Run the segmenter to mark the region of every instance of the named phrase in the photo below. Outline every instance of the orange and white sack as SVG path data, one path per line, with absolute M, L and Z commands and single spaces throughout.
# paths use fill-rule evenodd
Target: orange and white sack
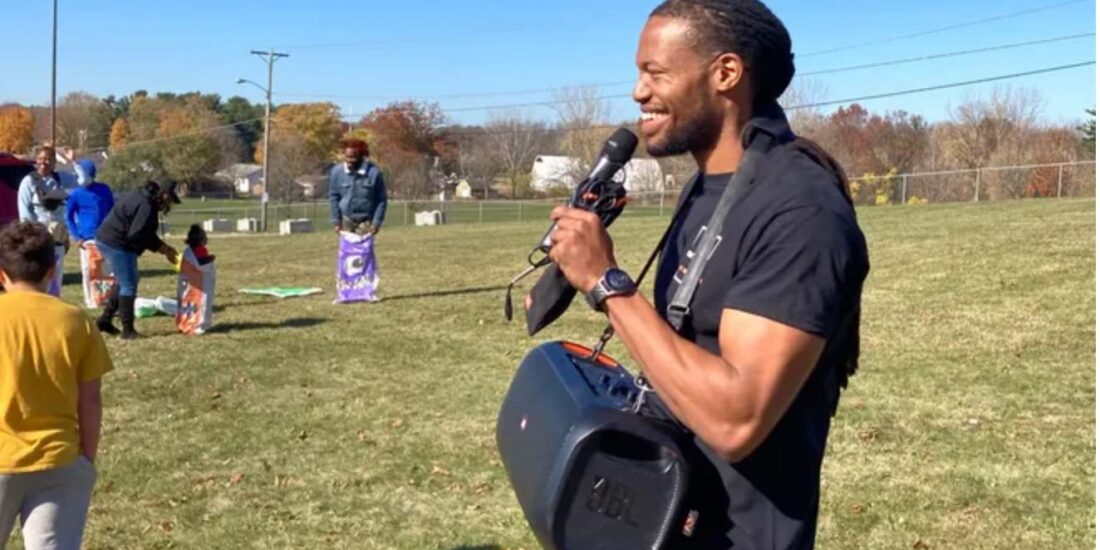
M 94 242 L 89 240 L 84 242 L 80 250 L 80 257 L 84 303 L 86 308 L 95 309 L 104 306 L 107 302 L 113 288 L 117 282 L 106 261 L 100 253 Z
M 200 266 L 191 248 L 185 248 L 182 254 L 182 259 L 179 266 L 179 280 L 177 294 L 176 324 L 181 333 L 192 335 L 202 335 L 213 325 L 213 312 L 216 272 L 214 263 Z

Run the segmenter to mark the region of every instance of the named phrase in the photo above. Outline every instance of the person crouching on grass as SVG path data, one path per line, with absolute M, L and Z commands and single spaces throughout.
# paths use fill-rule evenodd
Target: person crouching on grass
M 24 545 L 29 549 L 79 549 L 97 473 L 94 465 L 99 441 L 101 416 L 101 377 L 113 369 L 106 345 L 94 322 L 79 309 L 45 292 L 56 268 L 53 238 L 44 225 L 23 221 L 7 225 L 0 232 L 0 277 L 8 293 L 0 295 L 0 364 L 0 548 L 6 544 L 18 516 L 21 522 Z

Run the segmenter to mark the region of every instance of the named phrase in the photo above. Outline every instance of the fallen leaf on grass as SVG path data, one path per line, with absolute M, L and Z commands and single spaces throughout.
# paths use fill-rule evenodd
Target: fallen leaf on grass
M 449 476 L 450 472 L 443 468 L 437 465 L 433 465 L 431 473 L 433 475 Z
M 859 439 L 865 442 L 869 443 L 875 441 L 877 438 L 879 433 L 877 428 L 872 428 L 861 429 L 858 433 Z
M 230 478 L 227 487 L 234 486 L 240 484 L 245 478 L 245 474 L 241 473 L 234 473 Z

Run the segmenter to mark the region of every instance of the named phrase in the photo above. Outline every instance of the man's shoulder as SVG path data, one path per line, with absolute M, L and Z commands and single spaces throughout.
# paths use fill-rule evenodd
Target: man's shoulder
M 816 207 L 837 212 L 853 212 L 846 198 L 842 186 L 847 182 L 840 182 L 837 175 L 814 160 L 807 154 L 793 144 L 786 144 L 775 149 L 764 160 L 759 170 L 757 185 L 759 192 L 754 192 L 757 209 L 765 212 L 806 207 Z

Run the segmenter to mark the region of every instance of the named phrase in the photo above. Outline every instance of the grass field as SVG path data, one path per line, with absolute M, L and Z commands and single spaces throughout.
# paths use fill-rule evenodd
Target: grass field
M 270 548 L 535 549 L 494 449 L 495 414 L 518 361 L 537 342 L 502 317 L 503 288 L 547 226 L 541 221 L 425 228 L 392 228 L 379 235 L 383 303 L 364 306 L 332 306 L 334 238 L 329 232 L 293 237 L 212 238 L 211 251 L 219 256 L 217 331 L 197 339 L 175 335 L 167 318 L 139 320 L 146 340 L 109 342 L 117 368 L 105 382 L 105 421 L 100 473 L 86 538 L 87 548 Z M 821 548 L 1085 549 L 1094 547 L 1095 203 L 1050 200 L 862 209 L 859 217 L 870 241 L 872 269 L 865 293 L 864 358 L 834 422 L 825 467 L 819 537 Z M 657 218 L 626 218 L 613 227 L 621 264 L 636 272 L 663 228 Z M 593 341 L 602 327 L 598 315 L 578 306 L 540 337 Z M 162 258 L 144 257 L 141 296 L 172 295 L 175 280 Z M 282 301 L 238 294 L 243 286 L 304 285 L 324 287 L 325 295 Z M 79 287 L 68 285 L 64 297 L 76 303 Z M 611 354 L 628 360 L 617 341 Z

